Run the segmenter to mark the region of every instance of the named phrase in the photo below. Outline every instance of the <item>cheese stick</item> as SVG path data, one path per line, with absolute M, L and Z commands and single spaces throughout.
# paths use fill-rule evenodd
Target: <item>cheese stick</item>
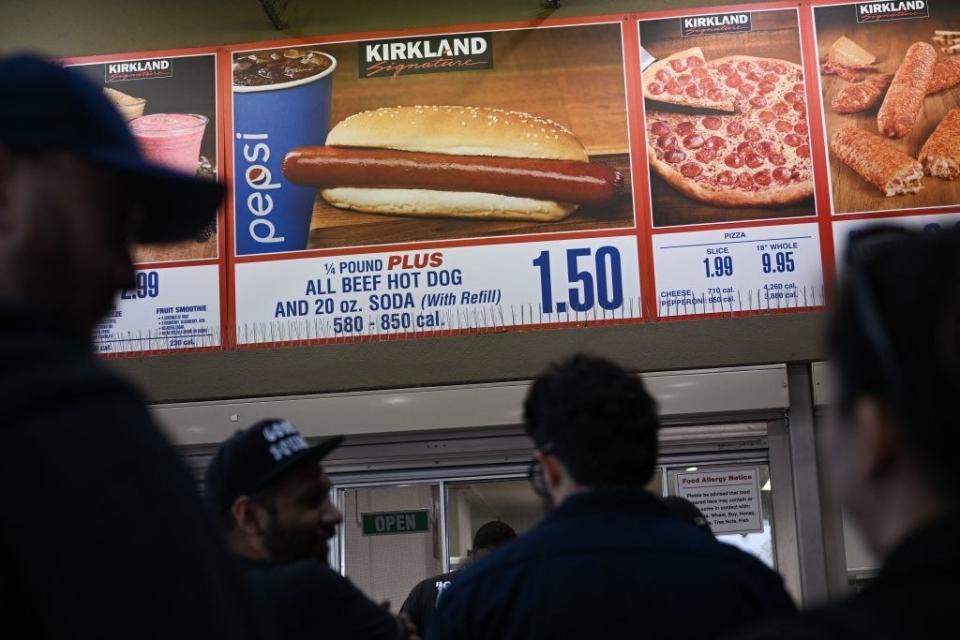
M 933 46 L 924 42 L 916 42 L 909 47 L 903 61 L 897 70 L 877 115 L 878 130 L 887 137 L 901 138 L 907 135 L 915 124 L 922 109 L 937 55 Z
M 942 30 L 935 30 L 933 35 L 938 36 L 953 37 L 960 38 L 960 31 Z
M 955 86 L 960 83 L 960 59 L 944 57 L 940 57 L 935 62 L 930 83 L 927 88 L 927 93 L 930 94 L 936 93 Z
M 954 55 L 952 54 L 960 53 L 960 43 L 954 44 L 950 46 L 941 48 L 943 52 L 949 55 Z
M 869 77 L 863 81 L 846 85 L 837 92 L 832 102 L 832 108 L 839 113 L 852 113 L 867 110 L 877 105 L 883 97 L 883 93 L 892 79 L 892 74 L 882 74 Z
M 843 126 L 832 135 L 830 143 L 831 149 L 835 155 L 863 178 L 887 196 L 916 193 L 922 188 L 923 166 L 916 160 L 887 143 L 884 139 L 870 132 L 851 126 Z
M 949 111 L 922 147 L 919 158 L 927 174 L 951 180 L 956 179 L 960 173 L 960 108 Z

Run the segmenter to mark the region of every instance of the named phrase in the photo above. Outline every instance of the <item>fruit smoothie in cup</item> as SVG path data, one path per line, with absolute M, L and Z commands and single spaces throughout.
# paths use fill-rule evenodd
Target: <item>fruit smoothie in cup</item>
M 159 113 L 144 116 L 131 120 L 129 126 L 145 158 L 158 164 L 193 175 L 197 172 L 201 142 L 208 120 L 205 116 L 195 114 Z

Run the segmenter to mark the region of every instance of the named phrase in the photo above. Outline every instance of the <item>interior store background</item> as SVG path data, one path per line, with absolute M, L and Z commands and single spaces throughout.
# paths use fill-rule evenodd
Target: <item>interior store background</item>
M 394 582 L 403 583 L 457 564 L 465 552 L 463 529 L 476 526 L 465 513 L 470 505 L 496 504 L 487 511 L 496 517 L 520 507 L 501 483 L 484 489 L 481 482 L 521 483 L 530 446 L 519 433 L 519 405 L 526 383 L 549 363 L 580 349 L 612 359 L 648 377 L 667 420 L 660 471 L 666 485 L 669 471 L 695 464 L 769 466 L 777 563 L 795 596 L 810 603 L 844 592 L 859 576 L 870 573 L 871 562 L 844 532 L 839 512 L 826 498 L 816 462 L 814 425 L 824 411 L 823 382 L 821 333 L 825 312 L 678 321 L 650 321 L 635 325 L 506 332 L 419 339 L 123 358 L 109 362 L 140 385 L 192 463 L 199 469 L 218 440 L 263 415 L 286 415 L 313 438 L 341 431 L 353 437 L 331 462 L 347 522 L 340 536 L 338 561 L 350 576 L 365 588 L 378 590 L 368 563 L 398 552 L 378 538 L 361 539 L 351 546 L 356 511 L 423 507 L 435 513 L 431 534 L 412 540 L 421 569 Z M 33 50 L 62 57 L 216 45 L 336 34 L 462 24 L 610 14 L 709 5 L 690 1 L 563 0 L 557 10 L 545 9 L 538 0 L 354 0 L 313 2 L 289 0 L 285 15 L 289 27 L 276 31 L 257 0 L 162 1 L 94 0 L 66 3 L 53 0 L 3 0 L 0 4 L 0 51 Z M 392 584 L 378 593 L 396 599 Z M 397 491 L 407 491 L 409 500 L 393 500 Z

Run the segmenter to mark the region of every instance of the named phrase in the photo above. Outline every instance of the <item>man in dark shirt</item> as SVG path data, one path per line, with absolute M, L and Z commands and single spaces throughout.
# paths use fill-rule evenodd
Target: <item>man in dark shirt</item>
M 401 608 L 401 612 L 406 614 L 417 628 L 423 630 L 427 628 L 438 601 L 444 590 L 450 586 L 461 570 L 457 570 L 425 579 L 414 586 Z M 508 525 L 500 521 L 491 521 L 481 526 L 474 535 L 472 548 L 468 552 L 469 563 L 475 562 L 502 545 L 516 538 L 516 532 Z
M 344 440 L 334 436 L 311 448 L 288 420 L 266 419 L 234 434 L 219 447 L 206 472 L 206 489 L 209 500 L 220 516 L 230 545 L 247 577 L 247 583 L 278 640 L 303 639 L 394 640 L 419 638 L 405 616 L 397 618 L 370 600 L 347 579 L 328 567 L 329 543 L 343 517 L 330 500 L 330 482 L 319 462 Z
M 580 355 L 552 368 L 535 380 L 524 404 L 524 424 L 536 447 L 530 481 L 554 510 L 541 523 L 494 554 L 469 567 L 442 596 L 427 638 L 504 640 L 574 638 L 711 638 L 768 614 L 794 610 L 778 576 L 758 560 L 706 534 L 702 529 L 673 517 L 660 499 L 642 490 L 652 477 L 657 454 L 657 419 L 653 401 L 638 378 L 607 361 Z
M 835 412 L 822 429 L 821 443 L 831 488 L 883 565 L 878 577 L 857 595 L 844 602 L 814 609 L 794 618 L 773 621 L 738 636 L 745 639 L 879 639 L 941 637 L 956 625 L 955 605 L 960 589 L 960 427 L 956 405 L 960 392 L 960 232 L 910 232 L 894 227 L 875 227 L 851 239 L 843 278 L 829 332 L 829 346 L 833 357 Z
M 155 243 L 190 238 L 211 222 L 223 192 L 221 186 L 146 164 L 124 122 L 99 89 L 71 71 L 32 56 L 0 58 L 0 440 L 0 638 L 251 638 L 256 629 L 240 580 L 181 460 L 150 419 L 141 394 L 94 359 L 91 340 L 95 323 L 109 310 L 119 289 L 133 284 L 129 242 Z

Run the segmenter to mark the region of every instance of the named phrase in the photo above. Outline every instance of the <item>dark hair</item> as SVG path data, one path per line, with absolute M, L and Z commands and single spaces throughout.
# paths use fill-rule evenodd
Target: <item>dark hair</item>
M 858 399 L 868 396 L 878 399 L 890 410 L 911 451 L 927 474 L 931 488 L 951 499 L 957 498 L 957 470 L 960 466 L 960 417 L 955 406 L 960 394 L 960 231 L 894 234 L 889 228 L 874 230 L 874 236 L 884 232 L 887 237 L 871 246 L 867 234 L 859 240 L 868 250 L 857 253 L 855 245 L 839 291 L 828 334 L 829 347 L 835 364 L 837 405 L 841 415 L 849 416 Z
M 271 485 L 260 490 L 249 496 L 250 500 L 262 506 L 269 512 L 275 515 L 276 511 L 276 500 L 277 486 Z M 231 509 L 221 510 L 210 501 L 209 507 L 213 512 L 224 534 L 232 534 L 237 528 L 238 524 Z
M 501 521 L 490 521 L 481 526 L 476 532 L 473 539 L 473 549 L 491 549 L 499 546 L 517 537 L 517 535 L 513 528 Z
M 604 359 L 578 354 L 559 364 L 553 365 L 533 382 L 524 404 L 524 427 L 539 449 L 552 453 L 561 459 L 575 482 L 591 487 L 644 486 L 652 477 L 657 455 L 657 431 L 659 427 L 654 400 L 646 391 L 640 379 L 613 363 Z

